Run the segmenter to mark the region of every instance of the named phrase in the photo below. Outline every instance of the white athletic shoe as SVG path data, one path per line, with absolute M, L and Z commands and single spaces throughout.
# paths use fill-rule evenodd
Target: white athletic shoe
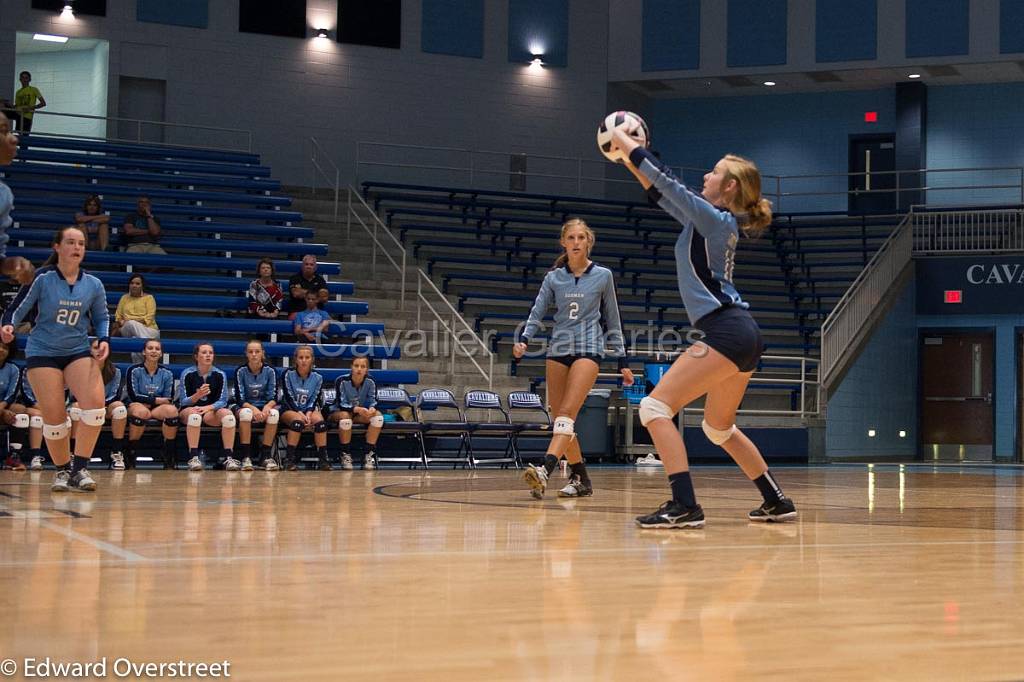
M 195 472 L 203 470 L 203 464 L 201 460 L 198 456 L 193 456 L 195 457 L 190 458 L 187 464 L 189 471 L 193 471 Z
M 245 457 L 241 463 L 241 467 L 242 471 L 253 471 L 254 467 L 250 457 Z
M 532 465 L 528 465 L 523 476 L 524 481 L 530 486 L 532 496 L 537 499 L 542 499 L 545 492 L 548 479 L 548 475 L 546 469 L 542 466 Z
M 375 455 L 375 451 L 371 450 L 367 452 L 365 457 L 363 466 L 364 470 L 372 470 L 376 469 Z
M 111 452 L 111 465 L 113 470 L 120 471 L 124 471 L 126 467 L 123 454 L 120 452 Z
M 344 470 L 354 470 L 353 461 L 351 455 L 346 453 L 341 456 L 341 468 Z
M 36 456 L 31 459 L 29 467 L 30 470 L 35 471 L 39 471 L 43 470 L 44 466 L 44 458 L 41 456 Z
M 264 460 L 263 465 L 264 470 L 269 471 L 278 471 L 279 467 L 278 463 L 272 458 L 268 458 Z
M 648 453 L 646 456 L 637 458 L 634 463 L 636 467 L 663 467 L 663 464 L 659 458 L 653 453 Z
M 241 463 L 236 459 L 232 457 L 228 457 L 225 461 L 225 471 L 239 471 L 241 468 Z
M 66 492 L 70 490 L 69 483 L 71 472 L 65 469 L 58 469 L 51 487 L 51 492 Z

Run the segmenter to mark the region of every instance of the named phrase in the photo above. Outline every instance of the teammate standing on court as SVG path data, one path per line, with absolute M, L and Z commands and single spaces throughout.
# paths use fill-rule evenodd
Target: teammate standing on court
M 798 516 L 793 503 L 785 496 L 755 444 L 734 425 L 736 412 L 764 348 L 761 333 L 733 284 L 735 253 L 741 226 L 745 236 L 756 237 L 772 222 L 771 204 L 761 196 L 761 175 L 752 161 L 733 155 L 724 156 L 705 177 L 701 196 L 691 191 L 661 162 L 629 135 L 624 125 L 614 131 L 613 142 L 623 154 L 625 164 L 656 203 L 683 226 L 674 248 L 680 292 L 690 322 L 704 337 L 683 353 L 639 406 L 640 420 L 651 434 L 671 483 L 672 498 L 657 510 L 635 520 L 643 528 L 703 527 L 705 513 L 696 501 L 683 440 L 672 419 L 680 409 L 706 393 L 703 429 L 710 441 L 724 448 L 761 492 L 765 502 L 747 516 L 754 521 L 784 521 Z
M 23 286 L 4 314 L 0 337 L 5 343 L 13 340 L 15 328 L 35 309 L 36 319 L 26 347 L 28 381 L 38 399 L 43 418 L 43 436 L 58 472 L 51 487 L 54 492 L 95 490 L 96 486 L 87 469 L 101 428 L 105 420 L 104 386 L 99 367 L 109 353 L 109 319 L 104 288 L 100 280 L 79 269 L 86 252 L 86 234 L 78 227 L 64 227 L 55 233 L 52 243 L 54 251 L 45 267 L 36 272 L 31 284 Z M 72 464 L 69 448 L 69 421 L 65 407 L 65 385 L 77 396 L 81 412 L 81 420 Z M 89 342 L 89 325 L 95 329 L 97 340 Z
M 541 499 L 546 489 L 547 481 L 564 453 L 571 467 L 571 480 L 558 494 L 562 497 L 580 497 L 593 495 L 593 491 L 574 429 L 575 419 L 599 372 L 599 363 L 606 355 L 617 358 L 625 387 L 633 384 L 633 375 L 626 365 L 624 342 L 612 272 L 589 259 L 595 240 L 594 233 L 581 218 L 569 218 L 562 226 L 560 244 L 565 250 L 546 275 L 524 328 L 512 351 L 517 360 L 526 353 L 527 345 L 540 329 L 547 310 L 552 304 L 557 308 L 547 354 L 545 373 L 550 408 L 555 418 L 552 437 L 542 466 L 529 465 L 524 476 L 534 498 Z

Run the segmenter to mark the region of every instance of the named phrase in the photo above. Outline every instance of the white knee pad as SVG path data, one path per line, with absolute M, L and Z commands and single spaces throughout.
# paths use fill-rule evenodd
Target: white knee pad
M 127 408 L 124 406 L 119 406 L 114 408 L 111 412 L 111 420 L 123 420 L 127 418 L 128 414 Z
M 70 419 L 74 422 L 80 421 L 82 416 L 82 410 L 78 407 L 71 407 L 68 411 L 68 415 Z
M 736 430 L 735 424 L 731 425 L 728 429 L 721 430 L 711 427 L 705 419 L 702 423 L 702 429 L 710 441 L 714 444 L 720 446 L 730 439 Z
M 266 424 L 278 424 L 280 417 L 280 412 L 276 409 L 272 409 L 267 413 Z
M 25 429 L 29 428 L 30 424 L 30 418 L 28 414 L 16 414 L 13 426 L 16 428 Z
M 242 408 L 238 410 L 238 421 L 243 422 L 252 422 L 253 418 L 253 410 L 250 408 Z
M 97 408 L 95 409 L 82 410 L 81 415 L 82 424 L 92 426 L 101 426 L 105 423 L 106 417 L 106 408 Z
M 385 421 L 383 415 L 378 415 L 371 416 L 370 422 L 370 426 L 378 428 L 383 427 Z
M 68 437 L 70 430 L 69 426 L 66 422 L 56 425 L 42 425 L 42 434 L 45 440 L 62 440 Z
M 555 419 L 553 430 L 554 435 L 562 435 L 572 437 L 575 435 L 574 428 L 574 420 L 568 417 L 562 416 Z
M 35 415 L 30 417 L 30 424 L 31 428 L 41 429 L 44 425 L 42 417 L 37 415 Z
M 343 431 L 351 431 L 353 427 L 353 419 L 340 419 L 339 422 L 339 429 Z
M 237 424 L 236 419 L 234 415 L 229 413 L 229 414 L 223 416 L 220 422 L 222 427 L 227 428 L 235 428 Z
M 639 415 L 642 426 L 646 426 L 656 419 L 662 418 L 671 420 L 674 414 L 670 408 L 662 402 L 649 396 L 645 396 L 640 402 Z
M 193 413 L 188 416 L 187 422 L 187 426 L 192 427 L 201 427 L 203 422 L 203 418 L 201 414 Z

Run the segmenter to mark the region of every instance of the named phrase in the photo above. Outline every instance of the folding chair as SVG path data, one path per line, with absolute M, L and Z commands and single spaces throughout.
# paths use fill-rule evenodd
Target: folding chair
M 498 394 L 484 390 L 469 390 L 464 397 L 465 414 L 469 430 L 469 451 L 474 467 L 481 463 L 492 464 L 501 464 L 501 468 L 507 468 L 509 464 L 514 464 L 517 469 L 522 465 L 514 446 L 513 435 L 515 430 L 508 413 L 502 406 Z M 473 444 L 473 436 L 484 438 L 505 437 L 505 445 L 503 454 L 497 457 L 480 458 Z M 481 419 L 471 419 L 470 410 L 484 411 Z M 491 419 L 495 411 L 500 415 L 500 419 Z
M 381 463 L 394 462 L 408 463 L 410 468 L 421 463 L 425 468 L 429 468 L 423 434 L 424 425 L 420 419 L 416 403 L 403 388 L 395 387 L 377 387 L 377 393 L 378 409 L 382 412 L 408 407 L 411 411 L 414 419 L 410 421 L 386 421 L 382 433 L 382 437 L 396 437 L 412 439 L 414 445 L 414 449 L 418 450 L 418 456 L 395 457 L 383 456 L 378 452 L 377 461 Z
M 421 420 L 424 428 L 423 433 L 424 439 L 430 438 L 434 439 L 427 455 L 428 462 L 438 462 L 451 463 L 454 468 L 460 464 L 464 467 L 473 467 L 469 441 L 469 426 L 460 407 L 451 391 L 441 388 L 431 388 L 422 390 L 418 396 Z M 437 446 L 437 439 L 446 437 L 458 437 L 458 447 L 455 454 L 434 454 L 440 450 Z M 443 411 L 443 419 L 427 419 L 428 415 L 436 417 L 439 411 Z M 456 418 L 450 418 L 450 413 L 453 409 Z
M 539 395 L 529 392 L 511 392 L 508 396 L 508 413 L 513 429 L 512 441 L 516 459 L 521 463 L 522 459 L 520 444 L 520 438 L 524 436 L 531 437 L 550 437 L 552 426 L 551 417 Z M 519 416 L 525 416 L 527 412 L 534 419 L 527 421 L 516 421 L 517 412 Z M 543 416 L 543 421 L 534 415 L 538 412 Z

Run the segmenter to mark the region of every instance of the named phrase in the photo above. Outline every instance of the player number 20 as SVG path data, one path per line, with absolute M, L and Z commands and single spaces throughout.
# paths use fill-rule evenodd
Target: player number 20
M 577 320 L 579 312 L 579 306 L 578 302 L 571 302 L 569 309 L 569 320 Z
M 75 326 L 79 320 L 80 316 L 80 311 L 78 310 L 60 309 L 57 314 L 56 318 L 57 324 L 64 324 L 70 326 Z

